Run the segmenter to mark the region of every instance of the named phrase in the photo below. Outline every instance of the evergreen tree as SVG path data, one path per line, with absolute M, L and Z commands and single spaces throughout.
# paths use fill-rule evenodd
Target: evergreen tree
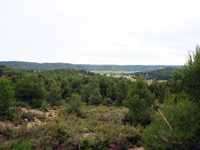
M 113 80 L 112 82 L 109 82 L 108 85 L 106 93 L 106 97 L 109 98 L 111 98 L 114 102 L 116 99 L 116 93 L 117 89 L 116 84 Z
M 196 103 L 189 100 L 184 95 L 176 100 L 178 101 L 174 103 L 173 97 L 178 97 L 171 94 L 169 99 L 164 102 L 165 103 L 159 106 L 160 112 L 159 111 L 155 112 L 152 118 L 152 122 L 146 127 L 145 131 L 142 136 L 142 139 L 141 144 L 147 149 L 153 150 L 158 149 L 171 149 L 175 150 L 184 149 L 193 150 L 200 149 L 200 133 L 199 120 L 200 118 L 199 107 Z M 165 119 L 164 119 L 162 115 L 164 115 Z M 183 144 L 184 146 L 186 148 L 183 148 Z M 170 124 L 171 128 L 169 126 Z
M 154 80 L 149 87 L 149 90 L 153 93 L 155 93 L 156 98 L 162 103 L 163 103 L 165 96 L 168 90 L 167 91 L 166 83 L 160 83 L 156 80 Z
M 24 79 L 19 80 L 16 84 L 15 91 L 15 95 L 16 99 L 21 101 L 29 103 L 32 107 L 40 107 L 43 101 L 44 96 L 46 91 L 45 90 L 43 81 L 39 78 L 37 74 L 27 74 Z
M 84 86 L 81 92 L 82 101 L 92 105 L 96 105 L 100 104 L 102 100 L 102 96 L 101 96 L 99 87 L 97 83 L 96 82 L 92 82 Z
M 197 46 L 195 51 L 191 54 L 190 53 L 187 62 L 184 66 L 181 71 L 183 84 L 184 84 L 184 88 L 187 93 L 188 94 L 189 94 L 192 99 L 193 100 L 198 102 L 199 104 L 200 102 L 200 47 L 198 46 Z
M 108 88 L 108 83 L 105 77 L 101 77 L 99 81 L 99 84 L 100 92 L 103 98 L 106 96 L 107 86 Z
M 129 112 L 126 116 L 127 121 L 131 124 L 133 125 L 137 125 L 139 123 L 144 126 L 145 125 L 149 124 L 151 120 L 151 114 L 152 110 L 151 107 L 155 100 L 155 96 L 153 92 L 152 94 L 151 92 L 148 88 L 147 84 L 145 83 L 145 79 L 143 76 L 139 76 L 134 85 L 132 89 L 130 89 L 130 90 L 127 97 L 127 101 L 125 101 L 125 105 L 129 108 Z
M 1 120 L 4 116 L 9 114 L 9 108 L 11 105 L 11 103 L 13 99 L 14 93 L 14 89 L 11 81 L 7 78 L 3 76 L 3 77 L 0 78 L 0 118 Z
M 76 115 L 81 115 L 81 109 L 79 108 L 81 108 L 83 104 L 81 100 L 81 96 L 77 93 L 73 93 L 69 102 L 67 106 L 67 111 L 66 109 L 67 113 L 67 114 L 74 113 L 78 114 Z
M 129 89 L 127 84 L 124 78 L 122 78 L 119 82 L 118 80 L 116 87 L 117 85 L 117 89 L 116 94 L 117 95 L 116 104 L 117 106 L 121 106 L 122 105 L 122 101 L 125 100 L 128 92 L 128 88 Z
M 60 85 L 54 80 L 53 81 L 49 83 L 48 88 L 49 86 L 48 90 L 49 88 L 46 98 L 46 100 L 52 104 L 53 105 L 57 104 L 55 103 L 62 99 L 62 94 L 61 96 L 62 92 Z
M 63 78 L 60 83 L 61 84 L 62 94 L 62 98 L 65 99 L 68 97 L 70 97 L 70 91 L 69 82 L 67 78 Z
M 73 92 L 77 93 L 76 92 L 80 94 L 81 92 L 81 88 L 82 82 L 80 78 L 76 78 L 72 79 L 72 81 L 70 83 L 71 88 L 72 92 L 70 93 L 75 93 Z

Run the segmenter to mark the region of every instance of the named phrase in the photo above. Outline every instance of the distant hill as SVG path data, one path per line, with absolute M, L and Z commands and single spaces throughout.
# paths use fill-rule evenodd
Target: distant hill
M 11 76 L 19 77 L 23 77 L 28 74 L 34 73 L 45 76 L 46 77 L 52 78 L 60 80 L 63 78 L 65 78 L 66 76 L 70 77 L 68 76 L 77 76 L 84 75 L 91 76 L 95 76 L 95 74 L 89 71 L 81 70 L 72 69 L 64 68 L 65 69 L 60 68 L 52 70 L 37 71 L 31 70 L 25 70 L 12 68 L 2 65 L 0 65 L 0 77 L 3 76 L 13 77 Z
M 176 70 L 178 71 L 180 68 L 167 67 L 167 68 L 160 69 L 146 72 L 138 72 L 134 73 L 134 78 L 136 78 L 140 75 L 141 75 L 145 76 L 147 80 L 155 80 L 153 79 L 162 80 L 168 80 L 172 78 L 173 71 Z
M 65 68 L 74 69 L 91 71 L 96 70 L 110 70 L 117 71 L 115 70 L 128 71 L 149 71 L 166 68 L 167 67 L 179 68 L 182 66 L 174 65 L 95 65 L 79 64 L 61 63 L 39 63 L 31 62 L 13 61 L 2 61 L 1 60 L 0 65 L 4 65 L 12 68 L 28 70 L 51 70 L 61 68 Z

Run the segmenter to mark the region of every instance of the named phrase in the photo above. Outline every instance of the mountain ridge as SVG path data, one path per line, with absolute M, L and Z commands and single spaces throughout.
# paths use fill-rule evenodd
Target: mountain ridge
M 181 66 L 179 65 L 103 65 L 85 64 L 78 64 L 64 63 L 58 62 L 60 63 L 38 63 L 34 62 L 18 61 L 0 61 L 0 65 L 4 65 L 9 67 L 17 69 L 32 70 L 51 70 L 61 68 L 65 68 L 83 70 L 93 71 L 96 70 L 110 70 L 117 71 L 115 70 L 128 71 L 149 71 L 166 68 L 167 67 L 181 68 Z

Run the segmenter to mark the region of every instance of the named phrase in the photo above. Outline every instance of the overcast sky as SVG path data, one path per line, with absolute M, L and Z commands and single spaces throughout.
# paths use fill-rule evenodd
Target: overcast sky
M 121 0 L 0 0 L 0 61 L 11 61 L 48 62 L 61 62 L 79 64 L 108 64 L 131 65 L 143 64 L 148 65 L 184 65 L 189 50 L 194 50 L 196 45 L 200 43 L 200 0 Z

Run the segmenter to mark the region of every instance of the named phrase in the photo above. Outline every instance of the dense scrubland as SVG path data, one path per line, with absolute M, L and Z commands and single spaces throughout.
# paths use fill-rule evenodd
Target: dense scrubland
M 135 82 L 121 78 L 116 78 L 97 75 L 88 71 L 69 69 L 59 69 L 47 71 L 41 71 L 13 69 L 5 66 L 0 66 L 0 149 L 7 150 L 12 149 L 16 150 L 43 149 L 65 149 L 69 150 L 80 149 L 95 149 L 99 150 L 106 149 L 113 150 L 134 149 L 138 147 L 143 147 L 147 149 L 200 149 L 200 77 L 200 47 L 197 46 L 195 51 L 189 56 L 186 64 L 179 70 L 173 71 L 173 77 L 166 82 L 162 83 L 155 80 L 149 85 L 147 84 L 144 76 L 139 75 Z

